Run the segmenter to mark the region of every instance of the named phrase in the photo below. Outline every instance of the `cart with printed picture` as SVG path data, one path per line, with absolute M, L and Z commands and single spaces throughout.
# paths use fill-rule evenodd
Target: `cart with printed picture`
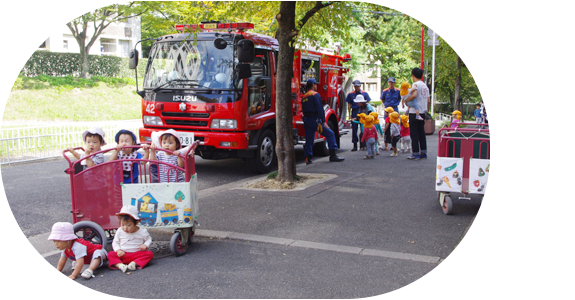
M 441 128 L 438 133 L 439 140 L 438 149 L 436 175 L 436 185 L 437 197 L 444 213 L 448 215 L 453 213 L 454 200 L 451 193 L 464 194 L 457 199 L 470 200 L 469 194 L 480 194 L 482 200 L 486 189 L 490 167 L 490 140 L 489 129 L 482 128 L 481 124 L 469 123 L 460 123 L 456 128 Z
M 63 155 L 70 165 L 65 171 L 70 177 L 72 211 L 74 230 L 77 236 L 96 244 L 102 244 L 105 248 L 110 242 L 120 224 L 117 214 L 124 205 L 136 206 L 140 220 L 139 226 L 146 228 L 162 228 L 175 229 L 170 241 L 170 249 L 177 256 L 184 254 L 191 243 L 197 226 L 198 208 L 198 200 L 197 177 L 195 170 L 194 152 L 199 142 L 197 142 L 182 150 L 180 155 L 184 160 L 185 164 L 183 168 L 162 162 L 142 159 L 120 159 L 101 163 L 89 168 L 84 169 L 82 163 L 87 158 L 102 153 L 113 151 L 113 148 L 99 151 L 79 160 L 72 162 L 67 154 L 68 150 L 63 150 Z M 177 179 L 179 174 L 184 174 L 184 182 L 173 182 L 157 183 L 159 169 L 168 175 L 175 174 Z M 131 166 L 128 177 L 124 172 L 125 166 Z M 171 154 L 169 150 L 157 149 Z M 138 149 L 139 145 L 128 147 Z M 75 149 L 84 150 L 80 147 Z

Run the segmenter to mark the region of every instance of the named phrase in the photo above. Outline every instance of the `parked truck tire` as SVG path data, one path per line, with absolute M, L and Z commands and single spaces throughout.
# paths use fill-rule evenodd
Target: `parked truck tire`
M 277 156 L 275 152 L 275 141 L 276 141 L 274 132 L 270 129 L 266 129 L 259 137 L 256 150 L 254 158 L 248 158 L 247 161 L 249 167 L 252 172 L 257 173 L 269 173 L 277 164 Z

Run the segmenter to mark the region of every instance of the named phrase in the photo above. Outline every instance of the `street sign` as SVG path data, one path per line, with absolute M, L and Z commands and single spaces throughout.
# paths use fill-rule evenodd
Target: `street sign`
M 428 36 L 432 39 L 434 39 L 434 35 L 436 40 L 438 38 L 438 34 L 433 31 L 433 30 L 429 28 L 427 34 L 428 32 Z
M 429 39 L 428 42 L 428 46 L 433 46 L 433 39 Z M 435 46 L 439 46 L 439 39 L 435 39 Z

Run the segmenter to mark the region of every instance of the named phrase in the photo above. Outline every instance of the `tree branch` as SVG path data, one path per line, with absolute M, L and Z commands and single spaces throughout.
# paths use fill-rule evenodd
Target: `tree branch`
M 333 2 L 327 2 L 324 4 L 323 5 L 321 1 L 316 1 L 316 5 L 312 9 L 307 12 L 306 13 L 302 19 L 298 22 L 299 28 L 301 29 L 313 15 L 323 8 L 327 7 L 333 4 Z

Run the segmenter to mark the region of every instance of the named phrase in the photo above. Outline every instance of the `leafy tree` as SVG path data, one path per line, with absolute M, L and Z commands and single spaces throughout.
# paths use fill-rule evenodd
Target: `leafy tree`
M 80 78 L 89 78 L 89 73 L 88 56 L 91 48 L 98 39 L 98 38 L 110 24 L 134 17 L 138 16 L 148 9 L 146 5 L 136 4 L 135 2 L 131 2 L 125 5 L 116 4 L 100 8 L 92 12 L 87 13 L 73 20 L 66 24 L 72 33 L 79 46 L 81 55 L 83 62 L 81 67 Z M 90 28 L 94 31 L 89 37 L 89 24 L 94 28 Z

